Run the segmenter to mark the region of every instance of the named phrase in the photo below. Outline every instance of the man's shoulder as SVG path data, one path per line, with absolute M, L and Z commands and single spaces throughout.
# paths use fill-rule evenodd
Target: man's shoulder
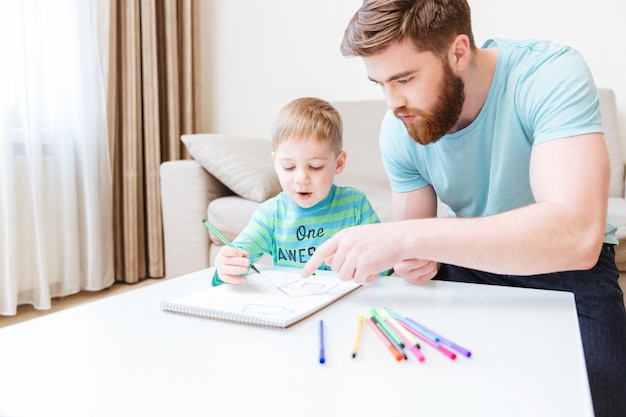
M 495 84 L 507 86 L 506 90 L 509 94 L 513 94 L 521 101 L 517 103 L 520 108 L 526 106 L 528 100 L 541 102 L 555 95 L 562 95 L 569 100 L 567 95 L 581 88 L 594 89 L 592 78 L 589 68 L 581 54 L 569 46 L 550 41 L 533 39 L 521 40 L 498 39 L 494 38 L 485 42 L 486 47 L 498 47 L 498 58 L 494 80 Z
M 517 52 L 518 53 L 554 53 L 566 50 L 572 50 L 573 47 L 548 40 L 538 39 L 516 39 L 494 38 L 490 38 L 483 43 L 482 47 L 483 49 L 495 47 Z
M 546 66 L 558 66 L 562 65 L 566 67 L 584 63 L 581 55 L 575 49 L 570 46 L 546 40 L 532 39 L 517 40 L 494 38 L 488 40 L 484 43 L 483 48 L 498 47 L 498 66 L 506 70 L 516 72 L 516 70 L 529 71 L 533 72 Z

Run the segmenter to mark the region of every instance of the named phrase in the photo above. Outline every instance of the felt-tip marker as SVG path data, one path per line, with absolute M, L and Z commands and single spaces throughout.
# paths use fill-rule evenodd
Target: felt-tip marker
M 383 333 L 380 329 L 372 319 L 368 318 L 369 319 L 365 319 L 365 322 L 371 329 L 379 338 L 385 345 L 389 350 L 397 361 L 403 361 L 404 356 L 390 341 Z
M 359 346 L 362 333 L 363 324 L 364 320 L 364 316 L 360 315 L 358 319 L 358 327 L 356 336 L 353 350 L 352 354 L 352 358 L 356 358 Z
M 235 248 L 237 247 L 231 242 L 213 225 L 205 219 L 201 220 L 205 226 L 209 229 L 225 244 L 230 247 Z M 251 268 L 259 274 L 260 274 L 260 271 L 256 268 L 254 264 L 250 263 L 250 268 Z
M 325 363 L 325 359 L 324 338 L 324 327 L 323 320 L 319 320 L 319 361 L 320 365 Z

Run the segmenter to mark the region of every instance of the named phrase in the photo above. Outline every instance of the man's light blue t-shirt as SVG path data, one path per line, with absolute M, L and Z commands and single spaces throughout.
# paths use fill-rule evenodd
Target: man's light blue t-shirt
M 382 123 L 380 141 L 384 164 L 394 191 L 406 192 L 432 185 L 440 199 L 450 207 L 452 216 L 465 217 L 478 217 L 492 215 L 534 203 L 529 180 L 529 164 L 532 147 L 540 143 L 583 134 L 602 132 L 598 93 L 588 66 L 576 51 L 568 47 L 545 41 L 515 41 L 492 39 L 483 44 L 483 48 L 499 47 L 497 63 L 491 87 L 484 105 L 476 119 L 467 127 L 455 133 L 443 136 L 438 142 L 424 146 L 417 143 L 409 136 L 403 123 L 388 111 Z M 615 226 L 608 221 L 604 241 L 616 245 Z

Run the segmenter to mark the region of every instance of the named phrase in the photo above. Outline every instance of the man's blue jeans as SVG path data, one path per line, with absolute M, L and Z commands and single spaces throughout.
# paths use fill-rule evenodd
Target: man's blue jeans
M 574 293 L 591 392 L 596 417 L 626 417 L 626 312 L 623 295 L 618 283 L 619 274 L 615 262 L 615 254 L 613 246 L 604 244 L 597 263 L 592 269 L 583 271 L 571 271 L 529 276 L 498 275 L 445 264 L 442 265 L 435 279 L 441 280 L 544 289 L 566 291 Z

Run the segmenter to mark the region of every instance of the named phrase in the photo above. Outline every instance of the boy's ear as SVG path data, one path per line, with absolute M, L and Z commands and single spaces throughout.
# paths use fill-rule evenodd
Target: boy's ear
M 337 158 L 336 169 L 336 174 L 340 174 L 343 170 L 345 166 L 347 156 L 347 152 L 345 150 L 341 150 L 338 154 Z
M 273 164 L 274 169 L 277 174 L 279 174 L 279 167 L 276 159 L 276 155 L 274 151 L 272 151 L 271 154 L 271 156 Z

